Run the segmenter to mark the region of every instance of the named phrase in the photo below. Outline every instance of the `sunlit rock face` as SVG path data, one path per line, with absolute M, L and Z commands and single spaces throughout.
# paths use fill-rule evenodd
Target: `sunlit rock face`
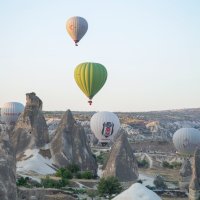
M 42 102 L 39 97 L 37 97 L 35 93 L 27 93 L 26 96 L 26 105 L 24 111 L 19 117 L 14 129 L 13 132 L 11 139 L 13 144 L 13 146 L 18 157 L 21 153 L 22 153 L 27 149 L 35 148 L 39 148 L 43 146 L 49 142 L 48 129 L 45 119 L 42 112 Z
M 61 120 L 55 133 L 55 137 L 53 139 L 51 143 L 51 153 L 53 160 L 54 164 L 59 167 L 66 166 L 72 163 L 78 164 L 82 171 L 83 170 L 92 170 L 95 175 L 97 171 L 97 164 L 92 154 L 91 150 L 87 141 L 86 135 L 82 126 L 75 121 L 70 110 L 67 110 L 63 116 Z
M 133 151 L 128 142 L 127 138 L 125 134 L 121 134 L 113 145 L 111 150 L 110 154 L 105 170 L 103 174 L 104 177 L 112 176 L 116 176 L 119 180 L 119 181 L 123 182 L 132 181 L 136 181 L 138 177 L 138 168 L 136 159 L 133 153 Z
M 5 200 L 16 200 L 16 168 L 15 157 L 13 149 L 9 139 L 8 133 L 4 132 L 1 132 L 0 137 L 0 199 Z

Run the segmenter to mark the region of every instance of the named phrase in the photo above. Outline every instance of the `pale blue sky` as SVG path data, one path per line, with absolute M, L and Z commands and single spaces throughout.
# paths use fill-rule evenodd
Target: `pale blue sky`
M 17 101 L 25 103 L 25 93 L 34 91 L 43 101 L 45 110 L 65 110 L 69 108 L 75 110 L 142 111 L 200 107 L 200 0 L 126 0 L 122 1 L 112 0 L 70 0 L 0 0 L 0 69 L 1 73 L 0 84 L 0 106 L 6 101 Z M 79 63 L 87 61 L 98 62 L 104 65 L 108 71 L 108 79 L 104 87 L 94 98 L 92 108 L 87 103 L 87 99 L 79 89 L 73 78 L 74 69 Z M 88 21 L 89 27 L 88 32 L 80 42 L 79 47 L 75 47 L 65 28 L 65 23 L 68 18 L 76 15 L 84 17 Z

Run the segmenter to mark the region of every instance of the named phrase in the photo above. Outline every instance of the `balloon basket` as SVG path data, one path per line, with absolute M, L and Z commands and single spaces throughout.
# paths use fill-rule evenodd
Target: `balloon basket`
M 92 101 L 90 99 L 88 102 L 90 106 L 92 105 Z
M 75 44 L 75 46 L 79 46 L 78 45 L 79 40 L 74 40 Z

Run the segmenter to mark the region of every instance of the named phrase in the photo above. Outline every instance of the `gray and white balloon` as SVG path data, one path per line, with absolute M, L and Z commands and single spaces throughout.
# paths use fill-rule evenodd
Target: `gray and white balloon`
M 4 122 L 9 125 L 14 124 L 17 120 L 20 114 L 23 112 L 24 108 L 23 104 L 22 104 L 18 102 L 8 102 L 6 103 L 5 103 L 1 109 L 1 118 L 2 122 Z
M 105 112 L 99 112 L 94 114 L 91 119 L 90 122 L 90 127 L 92 131 L 99 141 L 100 142 L 105 144 L 108 143 L 113 140 L 114 135 L 116 135 L 120 127 L 120 122 L 118 116 L 111 112 L 107 112 L 103 111 Z
M 75 16 L 67 20 L 66 24 L 66 28 L 68 33 L 70 36 L 74 41 L 76 46 L 78 46 L 77 44 L 82 38 L 84 36 L 88 29 L 88 24 L 86 20 L 83 17 Z
M 186 154 L 193 155 L 196 148 L 196 147 L 200 147 L 200 131 L 198 129 L 192 128 L 181 128 L 174 133 L 173 137 L 173 141 L 174 145 L 178 152 L 182 154 Z

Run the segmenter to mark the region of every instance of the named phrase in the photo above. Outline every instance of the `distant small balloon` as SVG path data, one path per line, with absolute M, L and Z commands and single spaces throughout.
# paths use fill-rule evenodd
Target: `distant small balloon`
M 68 33 L 70 36 L 74 41 L 76 46 L 78 46 L 77 44 L 82 38 L 84 36 L 88 29 L 88 25 L 87 21 L 83 18 L 78 16 L 74 16 L 67 20 L 66 24 L 66 28 Z
M 23 104 L 22 104 L 18 102 L 9 102 L 5 103 L 1 109 L 1 118 L 2 122 L 3 122 L 9 125 L 15 124 L 15 123 L 17 120 L 20 114 L 23 112 L 24 108 Z
M 102 145 L 110 142 L 113 141 L 114 136 L 116 135 L 120 127 L 120 122 L 118 116 L 111 112 L 98 112 L 93 115 L 90 121 L 90 127 L 92 131 L 96 137 Z
M 181 128 L 174 133 L 173 138 L 173 143 L 175 147 L 180 154 L 184 154 L 193 155 L 195 151 L 196 147 L 200 147 L 200 131 L 198 129 L 192 128 Z

